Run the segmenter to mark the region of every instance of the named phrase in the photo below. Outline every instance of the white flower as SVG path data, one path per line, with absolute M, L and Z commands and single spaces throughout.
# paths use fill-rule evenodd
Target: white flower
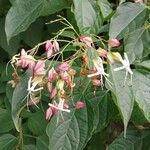
M 133 73 L 130 67 L 130 65 L 128 57 L 126 53 L 124 53 L 124 59 L 121 58 L 120 60 L 123 66 L 119 67 L 114 69 L 114 71 L 117 71 L 125 69 L 126 70 L 126 74 L 124 84 L 125 84 L 127 78 L 128 72 L 131 76 L 131 82 L 132 80 L 132 75 Z
M 58 105 L 56 105 L 49 103 L 49 106 L 54 108 L 60 111 L 67 112 L 69 113 L 71 111 L 69 109 L 65 109 L 64 106 L 64 104 L 65 100 L 61 98 L 60 99 Z
M 93 60 L 94 66 L 96 68 L 97 72 L 92 74 L 89 74 L 88 77 L 91 77 L 89 78 L 100 75 L 101 81 L 102 86 L 103 84 L 103 78 L 102 80 L 103 75 L 108 81 L 107 76 L 108 78 L 109 74 L 105 73 L 103 63 L 101 58 L 99 57 L 97 57 L 97 58 Z

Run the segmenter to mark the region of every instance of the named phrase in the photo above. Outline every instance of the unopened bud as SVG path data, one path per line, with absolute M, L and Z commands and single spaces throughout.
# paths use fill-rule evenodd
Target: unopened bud
M 108 41 L 108 45 L 111 47 L 118 47 L 120 44 L 119 40 L 115 39 L 109 39 Z
M 86 107 L 86 104 L 84 102 L 78 101 L 77 101 L 75 105 L 76 110 L 77 109 L 81 109 Z
M 69 68 L 69 64 L 66 62 L 63 63 L 57 67 L 58 70 L 63 71 L 67 71 Z

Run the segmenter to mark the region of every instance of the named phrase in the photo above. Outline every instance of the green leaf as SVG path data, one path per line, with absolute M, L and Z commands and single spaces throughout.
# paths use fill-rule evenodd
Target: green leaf
M 17 143 L 17 138 L 10 134 L 7 134 L 0 136 L 0 150 L 15 150 L 15 147 Z
M 34 145 L 23 145 L 23 146 L 22 150 L 36 150 L 36 146 Z
M 116 71 L 112 70 L 118 66 L 116 65 L 112 65 L 114 66 L 110 66 L 110 80 L 112 84 L 111 88 L 109 85 L 108 87 L 113 93 L 115 95 L 116 99 L 114 99 L 117 106 L 120 111 L 123 121 L 124 125 L 124 134 L 126 134 L 126 130 L 129 120 L 131 116 L 134 104 L 134 100 L 133 93 L 130 83 L 130 79 L 126 79 L 128 80 L 126 82 L 124 86 L 125 74 L 127 73 L 123 70 L 119 71 Z
M 42 12 L 41 11 L 41 16 L 46 16 L 52 14 L 53 14 L 60 11 L 65 8 L 69 7 L 69 4 L 67 0 L 60 0 L 62 1 L 58 0 L 45 0 L 44 2 L 44 6 Z
M 142 150 L 142 145 L 143 139 L 145 136 L 143 137 L 141 133 L 142 132 L 140 132 L 137 130 L 127 130 L 127 134 L 125 139 L 123 136 L 123 134 L 122 134 L 117 138 L 115 139 L 111 145 L 109 145 L 108 150 L 124 150 L 122 149 L 127 150 Z
M 13 93 L 12 101 L 11 105 L 12 113 L 12 118 L 15 125 L 16 129 L 19 133 L 20 129 L 20 126 L 19 128 L 20 122 L 20 118 L 19 116 L 21 112 L 23 107 L 24 107 L 27 102 L 26 103 L 26 98 L 24 97 L 26 97 L 28 93 L 27 90 L 28 82 L 27 82 L 29 79 L 29 73 L 26 73 L 21 79 L 19 83 L 17 85 Z
M 13 4 L 9 11 L 6 17 L 5 28 L 7 39 L 8 43 L 9 42 L 11 38 L 17 35 L 21 32 L 25 31 L 30 25 L 33 22 L 40 16 L 41 11 L 43 8 L 43 0 L 25 0 L 27 1 L 21 0 L 16 0 Z
M 28 122 L 28 127 L 33 134 L 38 135 L 43 135 L 45 132 L 46 127 L 47 123 L 46 124 L 45 116 L 42 111 L 37 111 L 39 112 L 34 113 L 29 117 Z
M 146 60 L 142 62 L 135 64 L 149 70 L 150 72 L 150 60 Z
M 42 38 L 42 34 L 44 31 L 43 29 L 44 23 L 42 22 L 43 21 L 38 19 L 37 21 L 32 24 L 31 25 L 23 34 L 22 37 L 24 42 L 31 47 L 33 47 L 39 43 L 40 41 L 41 43 Z
M 138 105 L 142 110 L 143 111 L 146 118 L 150 123 L 150 103 L 149 99 L 150 95 L 150 77 L 143 74 L 137 71 L 134 71 L 133 82 L 133 90 L 135 98 L 135 100 L 138 104 Z
M 76 21 L 79 29 L 81 33 L 97 33 L 95 29 L 100 27 L 101 21 L 100 15 L 98 15 L 96 11 L 88 0 L 73 0 L 74 4 L 74 9 L 73 9 Z
M 4 24 L 5 26 L 5 22 L 4 18 L 0 20 L 0 30 L 1 28 L 0 33 L 1 36 L 0 41 L 0 46 L 7 52 L 9 52 L 7 53 L 11 56 L 15 55 L 20 47 L 20 36 L 16 36 L 16 37 L 10 40 L 9 44 L 8 45 L 5 32 L 5 28 Z
M 127 28 L 134 22 L 136 22 L 136 24 L 140 24 L 141 25 L 143 21 L 140 20 L 143 20 L 145 17 L 146 13 L 146 9 L 145 5 L 138 4 L 127 2 L 129 3 L 124 3 L 120 5 L 117 9 L 116 13 L 115 14 L 112 18 L 110 25 L 110 29 L 109 34 L 110 38 L 116 38 L 122 33 L 124 33 Z
M 36 150 L 42 150 L 40 149 L 48 150 L 48 142 L 49 144 L 48 137 L 46 135 L 42 135 L 42 136 L 37 137 L 36 142 Z
M 109 16 L 112 12 L 113 10 L 112 11 L 110 3 L 106 0 L 98 0 L 98 2 L 97 2 L 100 8 L 101 12 L 103 16 L 103 18 L 105 18 Z
M 126 37 L 125 38 L 125 43 L 124 41 L 125 47 L 125 53 L 126 51 L 129 58 L 130 63 L 131 63 L 136 59 L 141 59 L 143 55 L 143 48 L 144 48 L 143 44 L 142 37 L 145 31 L 145 29 L 143 28 L 139 28 L 141 29 L 138 29 L 132 32 Z
M 12 120 L 11 115 L 9 111 L 5 109 L 0 109 L 0 123 L 1 121 L 0 126 L 0 133 L 8 132 L 9 131 L 14 128 L 14 125 Z

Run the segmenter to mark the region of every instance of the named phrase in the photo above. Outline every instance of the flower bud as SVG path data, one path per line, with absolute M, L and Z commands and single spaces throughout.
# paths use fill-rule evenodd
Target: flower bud
M 52 89 L 50 94 L 51 94 L 50 98 L 52 99 L 53 98 L 57 95 L 57 90 L 58 89 L 54 88 Z
M 45 45 L 45 49 L 47 54 L 47 58 L 50 58 L 52 56 L 53 50 L 53 45 L 50 40 L 48 40 Z
M 92 79 L 92 84 L 95 86 L 100 86 L 101 85 L 101 81 L 97 79 Z
M 46 111 L 46 120 L 50 120 L 53 114 L 53 110 L 52 109 L 54 108 L 49 107 Z
M 69 68 L 69 64 L 66 62 L 63 63 L 57 67 L 58 70 L 63 71 L 67 71 Z
M 33 69 L 33 74 L 36 75 L 44 75 L 46 73 L 45 70 L 45 61 L 41 60 L 39 60 L 36 64 Z
M 56 52 L 60 51 L 59 44 L 55 39 L 53 42 L 53 47 L 55 51 Z
M 86 107 L 86 104 L 84 102 L 78 101 L 77 101 L 75 105 L 76 110 L 77 109 L 81 109 Z
M 87 47 L 92 47 L 92 45 L 93 41 L 91 37 L 85 36 L 80 36 L 80 41 L 84 43 Z
M 120 44 L 119 40 L 115 39 L 109 39 L 108 41 L 108 45 L 111 47 L 118 47 Z
M 64 86 L 64 80 L 58 80 L 56 86 L 57 84 L 57 88 L 60 90 L 63 90 Z
M 54 68 L 51 68 L 48 73 L 48 82 L 51 82 L 55 80 L 55 78 L 56 80 L 58 75 Z

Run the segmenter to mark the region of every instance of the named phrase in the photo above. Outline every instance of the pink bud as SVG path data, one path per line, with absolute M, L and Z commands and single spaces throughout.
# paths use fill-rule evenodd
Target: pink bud
M 102 85 L 101 84 L 101 81 L 97 79 L 93 79 L 92 81 L 93 85 L 98 86 Z
M 141 3 L 142 5 L 143 1 L 144 0 L 134 0 L 135 3 Z
M 57 90 L 58 89 L 54 88 L 51 90 L 50 97 L 51 99 L 55 97 L 57 94 Z
M 75 105 L 76 110 L 77 109 L 81 109 L 86 107 L 86 104 L 84 102 L 78 101 L 77 101 Z
M 36 64 L 33 69 L 33 74 L 36 75 L 44 75 L 45 73 L 45 68 L 44 70 L 45 66 L 45 61 L 39 60 Z
M 48 40 L 45 45 L 45 49 L 47 54 L 47 58 L 50 58 L 52 56 L 53 50 L 53 45 L 50 40 Z
M 80 36 L 80 41 L 84 43 L 87 47 L 92 47 L 92 45 L 93 41 L 91 37 L 85 36 Z
M 51 49 L 53 49 L 53 45 L 51 41 L 52 40 L 48 40 L 45 45 L 45 50 L 48 51 Z
M 69 74 L 65 71 L 66 72 L 62 72 L 60 75 L 61 78 L 66 81 L 69 79 Z
M 69 68 L 69 64 L 66 62 L 63 63 L 57 67 L 58 70 L 63 71 L 67 71 Z
M 46 120 L 50 120 L 53 114 L 53 111 L 51 107 L 49 107 L 46 111 Z
M 118 47 L 120 44 L 119 40 L 115 39 L 109 39 L 108 41 L 108 45 L 111 47 Z
M 35 64 L 35 60 L 36 61 L 33 56 L 27 54 L 27 52 L 23 49 L 21 50 L 21 54 L 20 58 L 16 63 L 17 66 L 21 66 L 23 68 L 29 67 L 31 70 Z
M 55 68 L 51 68 L 48 73 L 48 82 L 52 82 L 53 81 L 57 78 L 58 74 L 57 73 L 54 69 Z
M 56 52 L 60 51 L 59 44 L 55 39 L 53 42 L 53 47 L 55 51 Z

